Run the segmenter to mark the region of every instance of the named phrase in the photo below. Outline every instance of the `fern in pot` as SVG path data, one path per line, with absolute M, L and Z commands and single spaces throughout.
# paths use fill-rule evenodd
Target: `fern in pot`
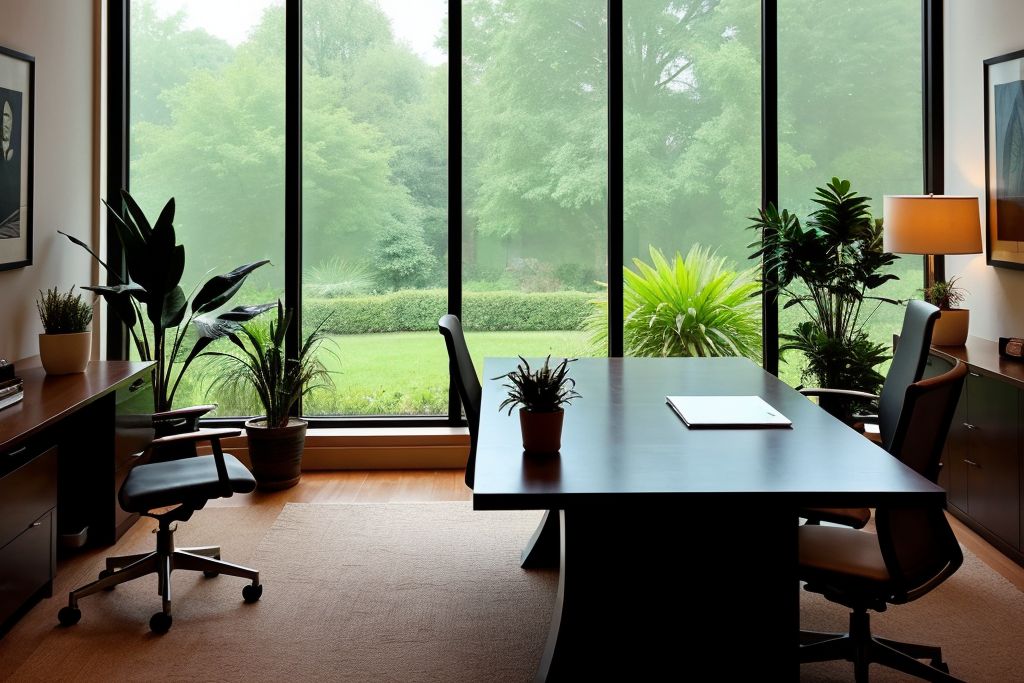
M 88 328 L 93 316 L 93 309 L 91 304 L 83 300 L 81 294 L 75 294 L 73 285 L 67 293 L 60 292 L 56 287 L 44 292 L 40 291 L 40 299 L 35 302 L 44 330 L 39 336 L 40 359 L 47 374 L 67 374 L 84 372 L 90 356 L 92 335 Z
M 287 358 L 285 351 L 285 337 L 293 319 L 293 312 L 277 301 L 276 318 L 265 326 L 257 320 L 243 325 L 226 336 L 236 348 L 233 353 L 210 351 L 202 355 L 213 358 L 219 372 L 208 390 L 229 392 L 237 396 L 255 393 L 264 415 L 245 422 L 253 474 L 261 490 L 279 490 L 293 486 L 299 482 L 307 425 L 305 420 L 291 415 L 292 409 L 301 397 L 318 388 L 334 387 L 330 374 L 318 356 L 319 348 L 327 336 L 323 331 L 324 320 L 303 340 L 297 357 Z
M 572 400 L 581 396 L 575 390 L 575 380 L 568 376 L 568 364 L 576 360 L 565 358 L 551 368 L 549 354 L 541 368 L 532 369 L 527 361 L 520 356 L 520 362 L 515 370 L 492 379 L 507 379 L 508 383 L 503 385 L 508 391 L 508 395 L 499 406 L 500 411 L 508 406 L 508 415 L 517 406 L 521 406 L 519 413 L 524 451 L 531 453 L 557 453 L 560 449 L 560 440 L 564 415 L 563 405 L 570 405 Z

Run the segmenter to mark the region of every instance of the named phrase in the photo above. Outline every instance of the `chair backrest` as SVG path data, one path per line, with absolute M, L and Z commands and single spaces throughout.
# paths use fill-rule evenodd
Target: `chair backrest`
M 467 346 L 459 317 L 447 313 L 439 319 L 438 325 L 440 334 L 445 338 L 450 364 L 450 373 L 456 387 L 465 412 L 470 433 L 470 452 L 466 468 L 465 482 L 472 490 L 475 473 L 475 463 L 480 417 L 482 389 Z
M 883 448 L 891 452 L 891 445 L 903 407 L 907 389 L 910 385 L 920 380 L 923 374 L 935 322 L 939 315 L 939 308 L 921 300 L 910 300 L 907 305 L 898 344 L 888 373 L 880 393 L 878 413 L 879 431 Z
M 962 552 L 940 505 L 926 507 L 901 507 L 881 506 L 876 511 L 876 530 L 888 571 L 893 578 L 891 602 L 899 603 L 911 601 L 930 591 L 955 572 L 963 562 Z M 954 368 L 940 376 L 919 381 L 907 388 L 903 412 L 899 418 L 891 453 L 905 464 L 933 482 L 937 480 L 941 456 L 967 372 L 966 366 L 958 361 Z

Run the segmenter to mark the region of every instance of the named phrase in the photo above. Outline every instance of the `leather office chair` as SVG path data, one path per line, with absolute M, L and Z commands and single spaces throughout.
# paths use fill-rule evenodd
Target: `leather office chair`
M 470 436 L 470 451 L 466 466 L 465 483 L 472 490 L 474 486 L 475 468 L 482 395 L 482 389 L 468 349 L 460 320 L 452 314 L 446 314 L 438 320 L 439 333 L 444 337 L 450 362 L 450 374 L 455 384 L 466 415 Z M 523 552 L 521 565 L 524 569 L 558 566 L 560 524 L 558 511 L 547 511 Z
M 921 598 L 958 570 L 964 558 L 940 504 L 925 507 L 879 507 L 876 511 L 876 534 L 842 527 L 804 525 L 799 528 L 799 574 L 807 589 L 851 609 L 849 633 L 832 634 L 801 631 L 800 662 L 810 662 L 843 659 L 853 662 L 856 681 L 866 681 L 869 663 L 877 663 L 932 681 L 955 681 L 941 657 L 940 647 L 904 643 L 871 636 L 868 610 L 884 611 L 888 605 L 899 605 Z M 953 369 L 938 377 L 921 380 L 908 387 L 902 413 L 891 436 L 890 452 L 904 463 L 933 482 L 937 477 L 940 457 L 967 372 L 965 364 L 958 362 Z M 930 665 L 918 660 L 930 659 Z
M 857 425 L 878 424 L 881 446 L 891 453 L 891 447 L 904 402 L 907 388 L 922 378 L 928 354 L 934 325 L 940 311 L 937 307 L 920 300 L 910 300 L 907 305 L 897 347 L 881 392 L 878 396 L 864 392 L 833 388 L 804 389 L 800 392 L 807 396 L 856 398 L 871 401 L 877 401 L 878 411 L 876 415 L 855 415 Z M 866 525 L 870 518 L 870 510 L 866 508 L 815 508 L 802 510 L 799 515 L 805 518 L 809 524 L 817 524 L 823 521 L 841 524 L 859 529 Z
M 248 469 L 232 455 L 223 453 L 219 439 L 241 435 L 239 429 L 198 429 L 198 417 L 215 406 L 199 406 L 155 414 L 152 418 L 152 431 L 155 437 L 130 470 L 119 490 L 118 499 L 123 510 L 158 520 L 156 550 L 150 553 L 108 558 L 97 580 L 70 592 L 68 605 L 59 611 L 58 620 L 64 626 L 74 625 L 82 618 L 78 603 L 81 598 L 152 573 L 158 574 L 158 592 L 162 599 L 162 609 L 150 618 L 150 629 L 156 633 L 166 633 L 172 625 L 171 602 L 171 573 L 176 570 L 203 571 L 208 578 L 222 573 L 251 580 L 242 590 L 244 602 L 251 603 L 260 599 L 262 592 L 258 571 L 221 561 L 219 547 L 175 549 L 172 523 L 188 521 L 196 510 L 202 509 L 209 500 L 254 491 L 256 483 Z M 195 446 L 201 442 L 210 442 L 212 455 L 197 455 Z

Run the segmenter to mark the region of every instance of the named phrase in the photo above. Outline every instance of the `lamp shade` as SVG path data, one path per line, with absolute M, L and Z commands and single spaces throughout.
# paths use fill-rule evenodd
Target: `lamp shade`
M 885 195 L 883 204 L 884 218 L 883 239 L 884 251 L 892 253 L 921 254 L 970 254 L 981 253 L 982 249 L 978 198 L 968 196 L 923 195 Z

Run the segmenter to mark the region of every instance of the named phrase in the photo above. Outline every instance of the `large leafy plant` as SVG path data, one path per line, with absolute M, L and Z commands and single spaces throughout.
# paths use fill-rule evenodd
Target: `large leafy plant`
M 226 274 L 214 276 L 187 296 L 180 285 L 185 263 L 185 247 L 177 243 L 173 224 L 175 205 L 173 197 L 167 202 L 156 221 L 151 223 L 127 190 L 121 190 L 122 210 L 118 212 L 105 202 L 120 242 L 127 278 L 104 262 L 83 242 L 62 232 L 69 240 L 85 249 L 106 271 L 114 284 L 84 287 L 103 296 L 109 307 L 126 326 L 140 358 L 157 362 L 154 377 L 154 406 L 157 411 L 170 410 L 179 384 L 192 362 L 212 342 L 237 330 L 242 323 L 271 308 L 273 304 L 235 307 L 229 311 L 217 313 L 239 290 L 250 273 L 270 261 L 263 260 L 243 265 Z
M 781 334 L 780 352 L 795 351 L 803 353 L 807 360 L 803 381 L 812 381 L 819 387 L 852 389 L 876 394 L 884 380 L 876 367 L 890 358 L 884 345 L 870 339 L 864 325 L 882 303 L 898 304 L 895 300 L 869 294 L 897 276 L 885 271 L 898 257 L 882 250 L 882 221 L 871 217 L 868 208 L 869 199 L 852 191 L 850 181 L 833 178 L 825 187 L 817 187 L 812 201 L 820 207 L 810 214 L 805 227 L 795 215 L 786 210 L 780 212 L 771 204 L 754 218 L 751 227 L 760 233 L 760 240 L 750 245 L 755 249 L 750 258 L 762 258 L 765 272 L 776 272 L 777 280 L 764 279 L 764 286 L 778 292 L 785 308 L 800 307 L 806 316 L 791 333 Z
M 652 357 L 683 356 L 743 356 L 760 359 L 761 347 L 760 309 L 754 269 L 738 272 L 730 267 L 728 260 L 699 245 L 693 245 L 684 258 L 678 251 L 671 261 L 657 248 L 649 246 L 651 265 L 638 258 L 633 259 L 635 270 L 623 267 L 624 343 L 626 355 Z M 607 299 L 594 301 L 594 309 L 585 323 L 595 350 L 605 350 L 607 342 Z
M 234 353 L 211 351 L 202 354 L 216 359 L 219 365 L 217 377 L 211 386 L 211 390 L 222 389 L 240 397 L 254 389 L 266 417 L 267 427 L 278 428 L 287 426 L 292 408 L 300 398 L 319 388 L 334 387 L 330 374 L 318 356 L 318 349 L 327 336 L 322 329 L 327 319 L 321 321 L 307 336 L 302 343 L 297 358 L 287 358 L 285 352 L 285 337 L 293 318 L 293 310 L 287 309 L 278 300 L 276 319 L 265 325 L 254 322 L 242 325 L 225 336 L 239 349 Z

